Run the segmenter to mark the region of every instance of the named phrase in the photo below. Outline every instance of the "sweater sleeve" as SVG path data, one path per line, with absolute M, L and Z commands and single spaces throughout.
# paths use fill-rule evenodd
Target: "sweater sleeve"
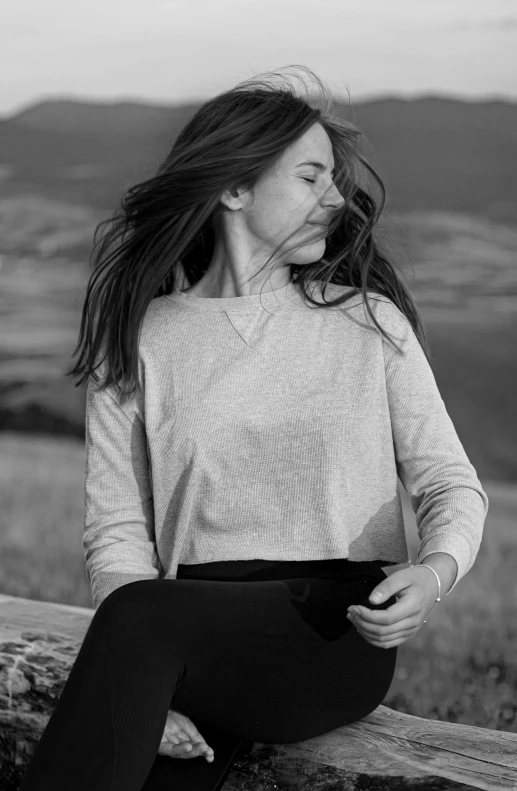
M 87 386 L 85 432 L 84 525 L 83 542 L 87 576 L 89 580 L 95 609 L 115 589 L 130 582 L 159 577 L 159 568 L 154 533 L 154 513 L 141 392 L 138 387 L 137 394 L 121 408 L 114 390 L 110 388 L 97 392 L 97 384 L 90 379 Z
M 404 352 L 400 353 L 382 336 L 386 383 L 398 477 L 409 495 L 415 515 L 420 541 L 416 563 L 422 562 L 428 554 L 439 552 L 449 553 L 456 561 L 458 570 L 449 594 L 473 565 L 480 546 L 489 503 L 488 499 L 458 437 L 440 394 L 431 368 L 409 321 L 392 301 L 379 301 L 377 320 Z

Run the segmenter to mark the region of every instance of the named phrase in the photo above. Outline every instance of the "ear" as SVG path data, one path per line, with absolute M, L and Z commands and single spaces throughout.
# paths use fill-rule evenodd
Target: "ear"
M 246 193 L 246 190 L 233 187 L 224 191 L 220 197 L 220 202 L 227 208 L 231 210 L 236 210 L 242 208 L 244 204 L 244 197 Z

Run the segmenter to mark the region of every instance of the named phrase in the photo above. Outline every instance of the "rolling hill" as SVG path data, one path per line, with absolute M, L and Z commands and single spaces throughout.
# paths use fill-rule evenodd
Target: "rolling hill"
M 502 101 L 478 102 L 430 96 L 417 99 L 387 98 L 347 105 L 336 103 L 336 109 L 340 116 L 357 125 L 365 133 L 360 149 L 386 181 L 389 195 L 389 207 L 397 211 L 428 209 L 479 214 L 513 224 L 517 219 L 517 103 Z M 110 207 L 123 184 L 145 178 L 167 152 L 181 127 L 192 117 L 198 105 L 166 106 L 124 102 L 112 104 L 64 100 L 39 102 L 13 116 L 0 120 L 0 152 L 4 175 L 0 187 L 18 190 L 30 185 L 53 195 L 66 195 L 105 209 Z

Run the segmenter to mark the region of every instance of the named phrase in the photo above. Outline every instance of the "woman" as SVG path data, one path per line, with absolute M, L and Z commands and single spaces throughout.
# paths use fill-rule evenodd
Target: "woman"
M 96 611 L 68 679 L 23 780 L 20 791 L 220 790 L 239 745 L 253 742 L 288 743 L 310 738 L 366 716 L 382 702 L 393 680 L 398 646 L 416 634 L 443 593 L 448 594 L 474 563 L 489 503 L 450 421 L 431 370 L 424 333 L 413 300 L 372 236 L 385 199 L 382 182 L 357 150 L 358 129 L 332 115 L 326 87 L 308 70 L 321 90 L 322 102 L 302 97 L 276 74 L 245 82 L 205 103 L 184 127 L 155 176 L 129 189 L 98 252 L 83 311 L 80 335 L 81 360 L 70 373 L 87 382 L 84 548 Z M 417 565 L 387 573 L 382 568 L 408 562 L 397 475 L 411 496 L 421 540 Z M 382 191 L 381 208 L 358 182 L 366 170 L 374 176 Z

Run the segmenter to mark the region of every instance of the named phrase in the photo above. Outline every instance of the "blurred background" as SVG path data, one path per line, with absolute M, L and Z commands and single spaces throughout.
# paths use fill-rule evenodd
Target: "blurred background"
M 455 0 L 424 2 L 367 0 L 359 6 L 336 0 L 152 0 L 92 0 L 83 6 L 59 0 L 3 0 L 0 21 L 0 56 L 3 76 L 0 102 L 0 593 L 92 607 L 82 548 L 85 392 L 62 375 L 72 364 L 87 280 L 94 227 L 112 214 L 126 188 L 152 174 L 180 130 L 204 100 L 259 72 L 301 63 L 317 72 L 334 95 L 337 111 L 364 131 L 360 149 L 384 180 L 388 200 L 376 233 L 403 272 L 429 333 L 437 383 L 461 441 L 491 501 L 482 544 L 474 567 L 415 637 L 399 647 L 398 670 L 384 705 L 417 715 L 517 732 L 517 612 L 517 416 L 515 393 L 517 379 L 517 11 L 513 0 Z M 412 563 L 418 546 L 415 519 L 401 486 Z

